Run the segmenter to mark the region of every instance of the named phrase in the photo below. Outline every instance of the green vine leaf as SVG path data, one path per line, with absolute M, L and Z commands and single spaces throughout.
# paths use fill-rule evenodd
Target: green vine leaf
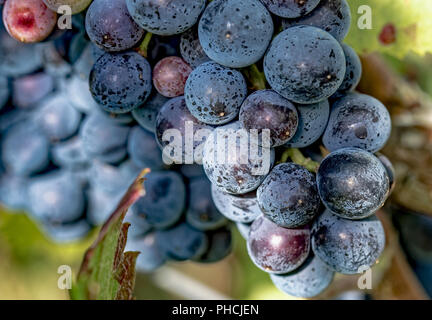
M 145 195 L 143 183 L 145 179 L 144 176 L 150 171 L 147 169 L 140 174 L 122 199 L 114 212 L 103 226 L 96 240 L 85 254 L 76 282 L 70 291 L 70 297 L 74 300 L 129 300 L 133 299 L 133 292 L 135 281 L 135 265 L 139 252 L 124 252 L 127 239 L 127 234 L 130 224 L 122 222 L 130 206 L 134 204 L 139 198 Z
M 398 58 L 404 58 L 409 52 L 413 52 L 422 55 L 432 51 L 432 1 L 428 0 L 347 0 L 351 8 L 352 18 L 352 25 L 348 36 L 345 41 L 355 49 L 358 53 L 367 53 L 376 51 L 389 54 Z M 372 21 L 372 29 L 363 29 L 359 28 L 358 23 L 365 12 L 359 13 L 359 8 L 365 5 L 371 7 Z

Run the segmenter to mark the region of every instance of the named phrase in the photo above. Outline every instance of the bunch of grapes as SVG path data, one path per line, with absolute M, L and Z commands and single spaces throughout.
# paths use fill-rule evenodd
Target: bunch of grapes
M 92 226 L 103 223 L 140 170 L 147 167 L 152 170 L 144 184 L 147 194 L 128 211 L 127 220 L 132 223 L 127 249 L 141 251 L 137 269 L 152 272 L 168 260 L 210 262 L 221 260 L 230 253 L 232 242 L 229 220 L 234 222 L 245 239 L 251 260 L 268 274 L 279 289 L 291 295 L 302 297 L 315 297 L 329 286 L 335 273 L 355 274 L 375 265 L 386 244 L 382 223 L 373 215 L 384 205 L 393 185 L 393 169 L 389 160 L 378 152 L 388 140 L 391 129 L 390 115 L 384 105 L 372 97 L 355 92 L 362 73 L 361 62 L 354 50 L 342 42 L 350 27 L 351 17 L 347 0 L 212 0 L 62 0 L 6 0 L 3 9 L 0 54 L 0 75 L 1 185 L 0 200 L 10 208 L 27 210 L 50 236 L 61 241 L 77 239 L 85 235 Z M 56 30 L 57 10 L 62 4 L 72 8 L 72 30 Z M 177 142 L 173 131 L 181 135 Z

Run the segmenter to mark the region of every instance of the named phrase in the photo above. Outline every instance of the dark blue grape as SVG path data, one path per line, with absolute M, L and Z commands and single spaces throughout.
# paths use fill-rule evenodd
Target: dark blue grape
M 144 217 L 139 216 L 134 214 L 131 209 L 129 210 L 125 217 L 124 222 L 130 223 L 130 226 L 128 230 L 128 237 L 138 238 L 142 237 L 147 234 L 154 229 L 152 229 L 152 228 L 147 222 Z
M 335 95 L 340 96 L 347 92 L 354 90 L 358 85 L 361 79 L 362 73 L 362 66 L 361 61 L 359 57 L 353 48 L 352 48 L 346 44 L 342 44 L 342 48 L 343 48 L 346 60 L 346 73 L 343 82 L 338 90 Z
M 203 157 L 203 165 L 207 176 L 214 185 L 224 192 L 235 194 L 245 194 L 258 188 L 270 170 L 274 162 L 275 154 L 273 149 L 258 146 L 258 141 L 254 141 L 244 129 L 241 129 L 240 122 L 236 122 L 223 126 L 219 127 L 210 134 L 204 146 Z
M 151 91 L 152 86 L 151 81 L 151 68 L 146 59 L 135 52 L 127 52 L 125 53 L 111 54 L 107 53 L 101 56 L 94 65 L 90 75 L 90 90 L 94 98 L 105 110 L 115 113 L 126 113 L 141 105 L 148 97 Z
M 144 187 L 146 191 L 146 195 L 135 203 L 131 208 L 136 215 L 144 217 L 151 226 L 158 228 L 166 228 L 171 226 L 179 220 L 185 208 L 186 200 L 186 189 L 183 181 L 180 175 L 172 171 L 163 171 L 159 172 L 152 172 L 146 176 L 147 179 L 144 183 Z
M 328 150 L 333 151 L 346 147 L 358 147 L 373 152 L 379 151 L 385 144 L 390 137 L 391 129 L 391 120 L 390 115 L 386 107 L 379 101 L 371 96 L 355 93 L 349 93 L 335 102 L 332 106 L 329 122 L 323 137 L 323 143 Z
M 114 120 L 110 119 L 99 113 L 94 113 L 85 119 L 81 127 L 79 134 L 85 151 L 87 155 L 92 158 L 97 158 L 102 160 L 106 160 L 111 156 L 116 155 L 117 159 L 112 162 L 116 162 L 126 155 L 126 146 L 130 128 L 116 124 Z
M 138 272 L 146 273 L 156 271 L 160 267 L 165 264 L 167 258 L 161 251 L 158 246 L 155 233 L 148 233 L 142 237 L 136 238 L 128 238 L 127 243 L 125 249 L 127 251 L 139 251 L 140 253 L 137 259 L 136 264 L 136 268 Z
M 314 175 L 302 166 L 292 163 L 284 163 L 276 166 L 265 179 L 258 189 L 257 194 L 258 204 L 266 217 L 281 227 L 294 228 L 309 223 L 315 216 L 318 212 L 320 207 L 320 200 Z
M 157 170 L 163 168 L 164 164 L 162 160 L 162 154 L 160 150 L 153 134 L 145 130 L 138 126 L 136 126 L 131 129 L 128 140 L 128 144 L 127 148 L 129 156 L 132 161 L 137 167 L 142 169 L 146 168 L 150 168 L 152 170 Z
M 252 130 L 256 129 L 260 132 L 266 129 L 270 130 L 271 147 L 281 146 L 290 140 L 296 134 L 299 119 L 297 111 L 294 105 L 289 101 L 282 97 L 273 90 L 261 90 L 255 92 L 247 97 L 241 107 L 239 118 L 243 128 L 247 130 Z
M 246 223 L 236 222 L 236 225 L 239 232 L 242 237 L 246 240 L 248 239 L 250 230 L 251 228 L 251 224 L 253 223 Z
M 326 207 L 341 217 L 351 219 L 362 219 L 369 216 L 382 207 L 389 193 L 389 179 L 386 170 L 380 161 L 373 155 L 366 151 L 356 148 L 346 148 L 333 152 L 324 159 L 319 168 L 317 176 L 317 181 L 319 193 L 322 200 Z
M 13 103 L 15 107 L 26 109 L 33 108 L 49 94 L 54 90 L 54 78 L 46 73 L 38 73 L 36 74 L 28 75 L 18 78 L 13 81 L 12 88 Z
M 227 68 L 213 62 L 208 62 L 201 65 L 191 73 L 186 83 L 185 90 L 185 98 L 188 108 L 194 117 L 205 123 L 213 125 L 219 125 L 227 123 L 237 117 L 242 103 L 246 97 L 247 93 L 247 87 L 246 82 L 242 74 L 238 71 Z
M 157 117 L 156 124 L 156 137 L 159 144 L 163 149 L 164 162 L 168 164 L 172 162 L 184 164 L 201 163 L 202 159 L 202 147 L 212 128 L 196 119 L 190 112 L 187 107 L 184 97 L 177 97 L 167 101 L 161 109 Z M 181 137 L 174 138 L 172 142 L 170 136 L 164 138 L 164 134 L 167 134 L 168 130 L 175 130 Z M 198 132 L 203 133 L 203 136 L 193 141 L 188 140 L 192 137 L 186 135 L 187 132 L 196 136 Z M 187 129 L 190 124 L 191 128 Z
M 61 167 L 73 169 L 77 169 L 84 168 L 90 166 L 90 159 L 83 149 L 83 145 L 81 139 L 78 137 L 74 137 L 64 142 L 57 144 L 52 148 L 51 153 L 52 161 L 57 165 Z
M 320 0 L 260 0 L 267 7 L 269 11 L 278 16 L 286 18 L 296 18 L 305 15 L 313 10 L 319 4 Z
M 271 275 L 271 279 L 277 288 L 283 292 L 296 297 L 307 298 L 311 298 L 316 296 L 323 292 L 331 283 L 334 277 L 334 271 L 329 268 L 325 263 L 321 261 L 318 257 L 311 255 L 305 263 L 297 270 L 291 273 L 284 275 Z
M 258 204 L 256 196 L 256 192 L 252 192 L 241 195 L 235 195 L 224 192 L 220 190 L 214 185 L 212 185 L 212 197 L 213 201 L 218 209 L 224 216 L 230 220 L 241 223 L 252 223 L 256 218 L 262 214 L 262 212 Z
M 227 257 L 231 253 L 233 244 L 232 233 L 229 227 L 227 227 L 212 231 L 207 233 L 208 243 L 208 248 L 203 254 L 198 257 L 193 259 L 193 261 L 201 263 L 215 263 L 220 261 Z
M 305 16 L 294 19 L 283 19 L 283 28 L 285 29 L 300 25 L 308 25 L 320 28 L 328 32 L 339 41 L 342 41 L 348 33 L 351 23 L 351 15 L 349 6 L 347 0 L 321 0 L 318 6 L 311 12 Z
M 47 167 L 49 160 L 49 142 L 45 135 L 33 125 L 25 122 L 16 125 L 6 132 L 6 133 L 2 138 L 2 157 L 3 163 L 6 169 L 15 175 L 24 176 L 36 173 Z
M 0 176 L 0 202 L 4 205 L 9 209 L 14 210 L 23 210 L 27 209 L 28 203 L 28 197 L 27 193 L 29 180 L 27 178 L 6 174 L 4 175 Z
M 182 223 L 168 230 L 156 231 L 156 241 L 162 253 L 171 259 L 178 261 L 183 261 L 192 259 L 202 255 L 208 247 L 208 240 L 204 232 L 196 230 L 186 223 Z
M 72 136 L 77 131 L 81 121 L 81 115 L 69 102 L 63 95 L 58 94 L 47 98 L 37 110 L 34 121 L 51 141 L 57 141 L 66 139 Z
M 262 58 L 271 40 L 274 29 L 272 18 L 264 5 L 257 0 L 214 0 L 206 8 L 199 23 L 199 40 L 207 56 L 219 64 L 234 68 L 242 68 L 253 64 Z
M 86 220 L 82 219 L 83 220 L 76 221 L 69 223 L 65 224 L 51 223 L 47 222 L 40 225 L 42 232 L 52 241 L 56 243 L 61 244 L 76 242 L 80 241 L 84 238 L 89 234 L 91 230 L 90 226 Z
M 210 58 L 207 56 L 202 47 L 198 37 L 198 31 L 196 28 L 192 28 L 181 35 L 180 49 L 181 55 L 186 62 L 194 69 L 203 63 L 210 61 Z
M 289 148 L 304 148 L 309 146 L 316 142 L 323 134 L 326 128 L 330 114 L 330 106 L 328 100 L 323 101 L 315 104 L 307 105 L 296 105 L 299 117 L 297 132 L 294 136 L 285 146 Z
M 170 35 L 179 34 L 185 31 L 191 27 L 197 22 L 198 18 L 205 6 L 205 0 L 178 0 L 174 1 L 146 0 L 126 0 L 127 7 L 133 19 L 144 29 L 152 33 L 165 36 Z
M 385 246 L 385 235 L 383 227 L 380 221 L 374 216 L 366 219 L 355 221 L 343 219 L 337 216 L 327 209 L 314 223 L 312 231 L 312 248 L 314 253 L 325 263 L 331 268 L 337 272 L 345 274 L 355 274 L 363 272 L 360 268 L 368 267 L 372 267 L 380 256 Z
M 341 46 L 330 34 L 318 28 L 307 26 L 298 26 L 286 30 L 281 33 L 273 40 L 267 53 L 264 59 L 264 69 L 267 80 L 273 89 L 287 99 L 296 103 L 303 104 L 312 104 L 325 100 L 335 93 L 341 85 L 345 75 L 346 69 L 346 63 L 344 54 Z
M 247 246 L 249 255 L 256 266 L 269 273 L 280 274 L 284 274 L 293 271 L 302 265 L 308 257 L 310 250 L 310 227 L 306 226 L 301 228 L 293 229 L 282 228 L 272 222 L 265 217 L 261 216 L 253 222 L 247 241 Z
M 0 76 L 0 110 L 5 106 L 9 98 L 10 91 L 9 88 L 8 79 L 5 77 L 1 75 Z
M 144 34 L 144 30 L 140 28 L 130 16 L 127 8 L 125 0 L 94 0 L 89 7 L 86 14 L 85 24 L 87 33 L 91 41 L 103 49 L 110 52 L 123 51 L 131 48 L 137 44 L 140 41 Z
M 159 112 L 162 107 L 169 99 L 163 96 L 154 90 L 145 103 L 145 104 L 131 111 L 134 118 L 138 123 L 141 126 L 148 131 L 155 132 L 156 120 L 157 116 Z
M 188 194 L 189 195 L 188 208 L 186 212 L 186 219 L 189 224 L 195 228 L 202 231 L 213 230 L 225 225 L 227 221 L 223 215 L 218 210 L 212 200 L 211 193 L 211 185 L 207 178 L 204 175 L 203 177 L 194 179 L 189 183 Z
M 83 216 L 85 205 L 85 200 L 83 191 L 79 180 L 72 175 L 62 171 L 56 171 L 38 177 L 31 180 L 28 191 L 29 201 L 29 207 L 33 216 L 38 220 L 50 223 L 66 223 L 75 221 Z

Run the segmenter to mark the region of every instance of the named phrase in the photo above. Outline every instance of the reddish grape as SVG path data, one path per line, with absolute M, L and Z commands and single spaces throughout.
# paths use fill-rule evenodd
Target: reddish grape
M 184 90 L 186 82 L 189 76 L 193 69 L 182 59 L 173 55 L 172 57 L 167 57 L 159 61 L 156 65 L 153 72 L 153 83 L 157 91 L 162 95 L 169 98 L 180 96 L 184 94 Z
M 255 220 L 251 227 L 247 243 L 248 253 L 254 263 L 260 268 L 267 272 L 275 274 L 282 274 L 290 272 L 301 266 L 308 257 L 310 250 L 310 226 L 306 226 L 294 229 L 289 229 L 280 227 L 265 217 L 261 216 Z
M 8 0 L 5 4 L 3 10 L 3 22 L 9 34 L 14 38 L 22 42 L 30 43 L 39 42 L 47 38 L 53 30 L 57 21 L 57 14 L 46 6 L 42 0 L 29 0 L 25 1 L 17 0 Z

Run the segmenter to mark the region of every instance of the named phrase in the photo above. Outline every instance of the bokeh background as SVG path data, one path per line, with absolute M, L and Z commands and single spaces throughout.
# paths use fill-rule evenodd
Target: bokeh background
M 432 295 L 432 53 L 432 4 L 430 0 L 350 0 L 353 18 L 353 23 L 347 42 L 361 54 L 363 66 L 363 78 L 358 90 L 376 97 L 388 107 L 393 119 L 392 137 L 383 152 L 394 164 L 397 174 L 397 186 L 390 199 L 379 215 L 385 226 L 387 235 L 387 247 L 379 263 L 373 270 L 373 290 L 360 292 L 357 288 L 357 277 L 338 275 L 332 285 L 319 299 L 429 299 Z M 9 212 L 0 208 L 0 299 L 68 299 L 68 293 L 57 288 L 57 268 L 61 265 L 71 265 L 75 276 L 84 253 L 97 234 L 96 229 L 84 240 L 77 243 L 62 245 L 53 243 L 40 232 L 38 226 L 25 215 L 19 212 Z M 268 275 L 256 268 L 248 258 L 243 238 L 236 232 L 233 253 L 224 261 L 210 265 L 200 265 L 192 263 L 172 263 L 153 274 L 138 274 L 135 293 L 137 299 L 216 299 L 220 298 L 251 299 L 291 299 L 273 286 Z M 372 10 L 372 29 L 360 30 L 356 22 L 362 16 L 357 11 L 360 5 L 369 5 Z

